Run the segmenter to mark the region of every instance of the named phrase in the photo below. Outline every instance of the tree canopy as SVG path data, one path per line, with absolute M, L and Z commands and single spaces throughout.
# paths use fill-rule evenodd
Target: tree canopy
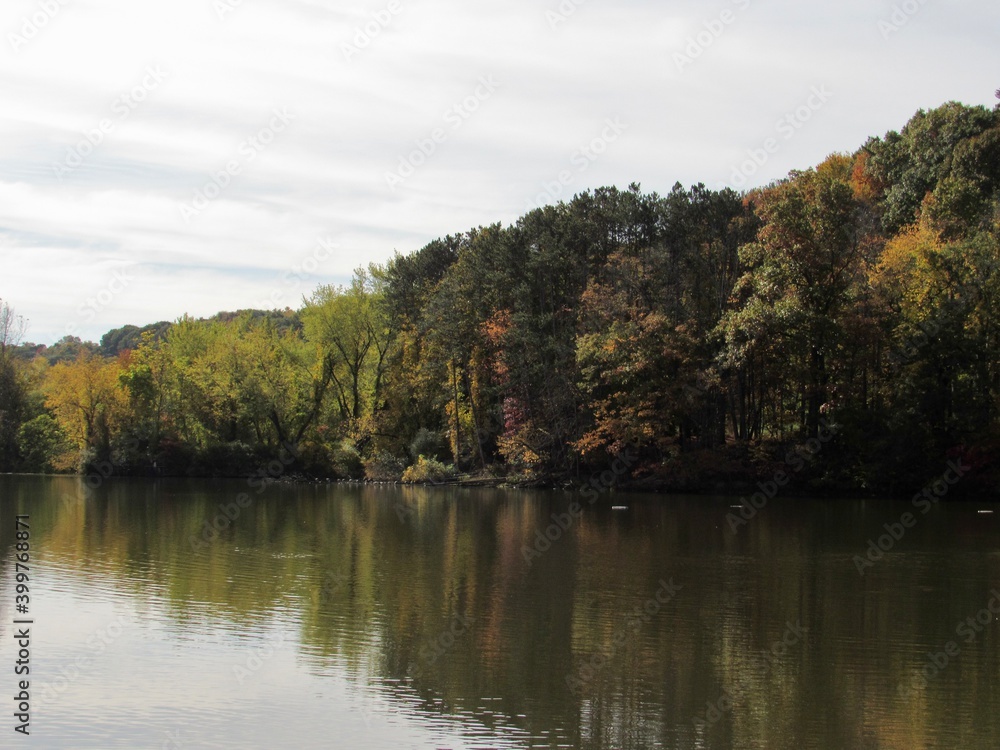
M 435 475 L 485 474 L 523 481 L 566 480 L 629 448 L 639 456 L 630 479 L 648 486 L 707 489 L 747 485 L 771 474 L 790 450 L 814 443 L 833 424 L 838 437 L 819 453 L 812 450 L 798 479 L 806 486 L 889 492 L 910 487 L 955 456 L 975 463 L 984 488 L 1000 443 L 1000 111 L 953 102 L 915 116 L 900 130 L 870 139 L 853 154 L 833 154 L 822 163 L 747 193 L 677 185 L 666 195 L 606 186 L 527 213 L 509 227 L 497 224 L 443 237 L 410 254 L 357 271 L 349 284 L 316 287 L 298 310 L 245 311 L 109 331 L 98 346 L 67 337 L 51 348 L 21 344 L 23 327 L 10 307 L 0 304 L 0 470 L 64 467 L 107 460 L 118 472 L 251 473 L 281 450 L 294 450 L 299 471 L 327 476 L 399 478 L 407 466 L 450 464 Z

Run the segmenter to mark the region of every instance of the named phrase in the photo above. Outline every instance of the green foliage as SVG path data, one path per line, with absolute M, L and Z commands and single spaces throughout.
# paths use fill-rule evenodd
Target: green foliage
M 73 446 L 65 433 L 54 418 L 48 414 L 42 414 L 20 425 L 18 433 L 18 443 L 20 454 L 20 470 L 31 473 L 51 473 L 56 471 L 61 458 L 73 450 Z
M 115 357 L 127 350 L 137 350 L 144 342 L 155 341 L 160 341 L 164 339 L 172 324 L 166 320 L 141 327 L 129 325 L 105 333 L 100 342 L 100 354 L 105 357 Z
M 365 478 L 370 481 L 389 482 L 395 482 L 400 481 L 406 468 L 406 461 L 388 452 L 380 451 L 364 462 L 364 468 Z
M 0 471 L 10 471 L 16 469 L 19 463 L 18 436 L 22 423 L 29 418 L 30 400 L 28 385 L 23 365 L 15 355 L 26 328 L 26 321 L 7 303 L 0 299 Z
M 326 352 L 330 380 L 340 419 L 358 421 L 375 409 L 381 397 L 381 390 L 390 338 L 390 328 L 379 301 L 378 279 L 359 269 L 349 287 L 320 286 L 306 302 L 302 315 L 306 339 Z
M 41 415 L 48 410 L 84 461 L 111 460 L 120 472 L 237 475 L 295 446 L 300 474 L 395 481 L 442 481 L 456 471 L 483 472 L 493 466 L 521 480 L 567 480 L 625 451 L 637 454 L 634 473 L 662 486 L 689 488 L 765 478 L 786 448 L 815 441 L 824 425 L 837 425 L 838 436 L 796 476 L 801 485 L 896 490 L 933 473 L 945 457 L 1000 442 L 1000 112 L 951 103 L 914 116 L 904 128 L 747 194 L 676 185 L 665 195 L 608 187 L 582 193 L 565 203 L 531 211 L 509 226 L 494 224 L 432 241 L 418 251 L 357 272 L 349 285 L 317 287 L 298 310 L 248 310 L 107 332 L 101 347 L 69 337 L 46 349 L 0 336 L 0 466 L 52 466 L 60 435 Z
M 883 220 L 886 231 L 893 233 L 915 220 L 924 199 L 951 170 L 956 151 L 962 143 L 974 139 L 998 124 L 1000 111 L 991 111 L 984 107 L 967 107 L 956 102 L 951 102 L 929 112 L 919 111 L 899 133 L 889 132 L 883 139 L 873 138 L 864 146 L 871 156 L 867 163 L 868 172 L 882 187 L 881 206 L 884 212 Z
M 402 482 L 413 484 L 440 484 L 454 478 L 456 471 L 454 465 L 447 465 L 435 459 L 419 455 L 415 464 L 406 468 L 402 475 Z
M 776 429 L 781 435 L 799 412 L 799 425 L 814 439 L 818 432 L 822 410 L 829 404 L 833 391 L 831 362 L 864 323 L 852 319 L 865 295 L 866 280 L 863 275 L 861 231 L 858 218 L 862 212 L 845 175 L 822 169 L 802 172 L 756 196 L 758 214 L 764 221 L 756 242 L 744 246 L 740 258 L 747 270 L 735 287 L 742 301 L 725 314 L 719 327 L 728 344 L 720 354 L 732 366 L 752 373 L 759 385 L 756 393 L 744 390 L 739 393 L 740 410 L 749 412 L 739 420 L 748 424 L 748 434 L 760 437 L 769 400 Z M 790 375 L 798 381 L 794 399 L 782 399 L 779 391 Z
M 353 441 L 346 439 L 340 442 L 332 451 L 332 466 L 337 477 L 345 479 L 362 479 L 365 475 L 365 467 L 361 455 Z
M 420 427 L 409 446 L 409 453 L 413 461 L 416 461 L 422 456 L 438 459 L 442 459 L 447 454 L 448 448 L 446 442 L 439 432 L 429 430 L 425 427 Z
M 31 345 L 26 346 L 32 347 L 35 354 L 43 356 L 50 365 L 73 362 L 77 360 L 83 352 L 92 355 L 99 353 L 99 347 L 91 342 L 83 342 L 79 337 L 71 336 L 66 336 L 50 347 L 35 347 Z
M 25 417 L 27 396 L 23 380 L 13 362 L 13 360 L 0 361 L 0 471 L 9 471 L 16 467 L 18 459 L 17 437 L 19 429 Z

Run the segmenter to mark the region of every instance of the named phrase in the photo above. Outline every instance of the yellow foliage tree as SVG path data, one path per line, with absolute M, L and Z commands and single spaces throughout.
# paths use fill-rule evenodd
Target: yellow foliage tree
M 126 416 L 127 398 L 119 383 L 120 365 L 117 360 L 107 360 L 84 351 L 73 363 L 60 363 L 49 370 L 45 385 L 46 405 L 53 410 L 61 427 L 82 451 L 93 451 L 93 459 L 106 461 L 110 456 L 113 436 L 119 433 Z

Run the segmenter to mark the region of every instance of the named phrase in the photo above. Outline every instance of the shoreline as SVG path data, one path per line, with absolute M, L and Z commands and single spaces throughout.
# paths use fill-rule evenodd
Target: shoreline
M 351 479 L 328 477 L 312 477 L 296 474 L 274 478 L 270 483 L 293 486 L 328 485 L 412 488 L 479 488 L 517 491 L 522 490 L 556 491 L 584 493 L 592 486 L 585 480 L 524 479 L 520 480 L 507 477 L 468 475 L 440 482 L 405 482 L 398 480 Z M 763 491 L 758 485 L 745 481 L 703 483 L 695 486 L 679 487 L 663 480 L 652 480 L 647 478 L 604 487 L 602 494 L 655 495 L 664 498 L 687 496 L 746 498 Z M 823 500 L 871 500 L 889 503 L 905 501 L 920 495 L 920 488 L 896 493 L 845 486 L 839 487 L 819 485 L 810 487 L 803 483 L 789 485 L 767 495 L 768 500 L 780 497 L 793 497 Z M 100 482 L 114 479 L 160 481 L 246 481 L 255 475 L 209 476 L 169 475 L 134 475 L 105 476 Z M 947 502 L 986 502 L 1000 504 L 1000 494 L 988 491 L 963 490 L 949 499 L 941 498 Z M 93 474 L 2 472 L 0 476 L 17 477 L 60 477 L 85 479 Z

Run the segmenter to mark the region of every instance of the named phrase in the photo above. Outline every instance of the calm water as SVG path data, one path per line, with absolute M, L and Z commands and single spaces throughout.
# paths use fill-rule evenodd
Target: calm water
M 964 504 L 933 509 L 861 577 L 853 558 L 911 507 L 904 504 L 776 499 L 735 534 L 726 521 L 732 500 L 618 495 L 589 504 L 550 547 L 526 562 L 524 550 L 576 496 L 569 493 L 337 486 L 280 486 L 252 496 L 246 509 L 235 504 L 246 482 L 114 481 L 89 492 L 78 478 L 0 477 L 0 665 L 4 747 L 81 748 L 789 748 L 965 748 L 1000 748 L 1000 620 L 986 608 L 1000 608 L 999 519 Z M 13 736 L 13 526 L 15 513 L 31 515 L 32 736 Z M 204 523 L 215 518 L 223 531 L 206 533 Z M 225 525 L 220 505 L 239 517 Z

